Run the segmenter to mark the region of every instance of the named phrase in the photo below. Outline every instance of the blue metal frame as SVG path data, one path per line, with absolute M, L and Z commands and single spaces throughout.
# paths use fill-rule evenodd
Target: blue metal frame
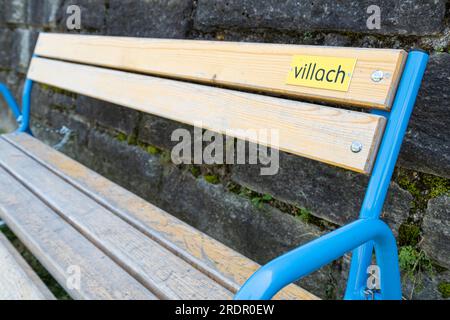
M 345 299 L 364 300 L 368 298 L 366 295 L 367 269 L 371 263 L 374 249 L 380 272 L 379 276 L 381 288 L 379 292 L 374 293 L 374 299 L 386 299 L 390 300 L 401 299 L 401 285 L 396 241 L 389 227 L 379 219 L 380 217 L 395 166 L 428 60 L 428 55 L 421 51 L 412 51 L 408 56 L 391 112 L 378 111 L 374 110 L 373 114 L 379 114 L 387 117 L 387 124 L 383 138 L 371 176 L 358 220 L 287 253 L 262 267 L 250 277 L 235 296 L 236 300 L 270 299 L 280 290 L 291 283 L 296 281 L 349 252 L 353 249 L 351 267 L 345 295 Z
M 11 109 L 19 127 L 18 126 L 17 132 L 25 132 L 29 134 L 32 134 L 30 127 L 30 116 L 31 94 L 33 85 L 33 81 L 27 78 L 24 85 L 22 97 L 22 109 L 20 109 L 15 99 L 10 91 L 4 84 L 0 83 L 0 93 L 4 98 L 7 104 Z

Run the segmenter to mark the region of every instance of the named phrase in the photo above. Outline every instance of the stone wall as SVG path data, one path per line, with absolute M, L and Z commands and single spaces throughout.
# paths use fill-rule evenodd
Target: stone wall
M 450 6 L 445 0 L 350 0 L 346 1 L 210 0 L 0 0 L 0 81 L 8 84 L 19 98 L 30 58 L 39 32 L 66 32 L 66 7 L 73 3 L 82 8 L 82 33 L 121 36 L 203 39 L 341 46 L 402 48 L 407 50 L 418 47 L 431 52 L 430 61 L 392 183 L 383 216 L 393 229 L 398 238 L 404 285 L 404 296 L 410 298 L 448 298 L 450 289 L 449 232 L 450 120 L 449 90 L 450 86 Z M 65 153 L 255 260 L 263 263 L 357 217 L 367 182 L 367 177 L 302 158 L 281 153 L 279 175 L 260 177 L 258 167 L 253 165 L 199 166 L 176 166 L 170 162 L 170 134 L 175 128 L 187 126 L 46 86 L 36 85 L 33 94 L 32 116 L 33 130 L 37 137 L 52 145 L 62 140 L 60 129 L 64 126 L 72 130 L 70 141 L 61 149 Z M 301 281 L 301 285 L 324 298 L 340 298 L 345 287 L 349 258 L 345 257 Z M 366 8 L 374 4 L 381 8 L 381 30 L 368 30 Z M 0 129 L 6 131 L 12 128 L 7 109 L 0 101 Z

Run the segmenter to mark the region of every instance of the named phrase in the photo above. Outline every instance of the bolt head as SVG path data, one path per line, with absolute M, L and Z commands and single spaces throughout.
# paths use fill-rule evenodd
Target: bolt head
M 358 152 L 362 151 L 363 147 L 362 143 L 358 142 L 359 141 L 354 141 L 353 143 L 352 141 L 351 147 L 351 151 L 354 153 L 360 153 Z
M 380 82 L 384 77 L 384 72 L 380 70 L 377 70 L 373 72 L 371 76 L 372 81 L 376 82 Z

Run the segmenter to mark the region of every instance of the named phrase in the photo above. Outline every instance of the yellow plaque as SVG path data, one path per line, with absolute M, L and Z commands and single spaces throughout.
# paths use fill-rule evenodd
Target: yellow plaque
M 287 80 L 287 85 L 293 85 L 332 90 L 341 91 L 348 91 L 353 74 L 357 59 L 355 58 L 346 58 L 323 56 L 317 56 L 297 55 L 293 57 L 290 71 Z

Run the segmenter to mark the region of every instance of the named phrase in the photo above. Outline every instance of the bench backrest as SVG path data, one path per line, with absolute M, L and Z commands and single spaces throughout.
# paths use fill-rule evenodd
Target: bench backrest
M 229 129 L 276 129 L 279 133 L 279 142 L 276 146 L 267 138 L 259 136 L 253 142 L 278 148 L 284 151 L 367 174 L 371 172 L 387 119 L 381 114 L 361 112 L 280 98 L 305 98 L 311 101 L 324 101 L 342 105 L 390 111 L 407 56 L 404 50 L 368 49 L 289 45 L 220 42 L 208 41 L 144 39 L 130 38 L 48 34 L 42 33 L 39 37 L 27 77 L 35 81 L 163 117 L 244 139 L 253 140 L 240 131 L 230 132 Z M 361 148 L 351 149 L 357 143 Z

